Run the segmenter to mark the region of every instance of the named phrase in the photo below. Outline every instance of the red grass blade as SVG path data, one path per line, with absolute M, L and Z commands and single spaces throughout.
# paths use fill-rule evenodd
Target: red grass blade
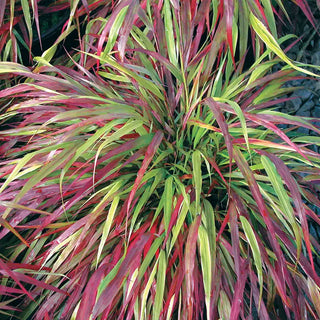
M 187 319 L 192 320 L 194 303 L 193 298 L 193 294 L 195 287 L 195 281 L 193 277 L 196 251 L 196 247 L 198 234 L 198 230 L 200 225 L 201 220 L 201 216 L 199 214 L 190 227 L 186 244 L 185 255 L 185 269 L 186 289 Z
M 144 233 L 131 246 L 128 250 L 128 252 L 119 269 L 118 273 L 108 286 L 101 294 L 97 302 L 94 306 L 92 313 L 94 319 L 106 309 L 110 304 L 120 289 L 122 284 L 130 270 L 133 271 L 132 268 L 137 261 L 141 259 L 141 255 L 145 245 L 148 241 L 151 236 L 150 234 Z M 84 314 L 80 314 L 79 320 L 86 320 L 89 318 L 82 315 Z M 88 314 L 87 310 L 83 310 L 87 313 Z
M 292 176 L 287 166 L 283 162 L 283 161 L 274 155 L 261 150 L 257 152 L 264 155 L 270 158 L 270 159 L 275 165 L 279 173 L 286 184 L 289 190 L 290 190 L 291 196 L 295 205 L 297 213 L 300 219 L 301 224 L 308 253 L 312 268 L 315 274 L 314 265 L 311 246 L 310 240 L 308 223 L 306 218 L 306 214 L 304 209 L 304 205 L 302 201 L 301 195 L 296 182 Z
M 11 226 L 11 224 L 1 217 L 0 218 L 0 222 L 3 226 L 9 230 L 19 239 L 28 247 L 30 246 L 28 242 L 14 229 L 15 228 Z
M 0 261 L 0 273 L 4 276 L 10 277 L 16 282 L 23 292 L 25 294 L 32 300 L 33 300 L 33 298 L 31 294 L 27 291 L 21 283 L 19 278 L 17 277 L 16 272 L 13 272 L 6 264 L 1 258 Z
M 129 34 L 136 18 L 137 11 L 139 6 L 139 1 L 137 0 L 131 0 L 128 9 L 126 16 L 126 17 L 122 26 L 119 33 L 118 48 L 120 55 L 121 60 L 123 60 L 126 48 L 126 45 Z
M 316 21 L 311 10 L 309 5 L 307 1 L 305 0 L 295 0 L 296 3 L 301 9 L 310 22 L 316 31 L 317 29 L 318 31 L 318 26 L 316 25 Z
M 243 262 L 240 267 L 241 271 L 241 272 L 237 278 L 237 281 L 234 288 L 234 293 L 233 300 L 231 306 L 230 319 L 239 319 L 239 315 L 241 311 L 241 307 L 243 304 L 243 295 L 245 287 L 245 285 L 247 281 L 248 272 L 247 267 L 247 263 Z
M 204 103 L 208 105 L 212 111 L 220 128 L 221 128 L 223 134 L 226 141 L 226 144 L 228 151 L 230 159 L 230 164 L 231 164 L 233 156 L 233 147 L 232 140 L 231 136 L 229 132 L 228 126 L 224 117 L 221 111 L 220 104 L 213 99 L 211 98 L 205 98 Z
M 127 216 L 129 213 L 130 207 L 133 200 L 135 194 L 143 177 L 144 174 L 158 149 L 158 148 L 162 141 L 164 135 L 161 131 L 157 131 L 154 136 L 150 144 L 147 149 L 143 162 L 138 172 L 137 177 L 134 184 L 129 196 L 127 206 Z
M 253 197 L 255 200 L 268 229 L 268 232 L 275 255 L 276 254 L 280 268 L 280 272 L 281 276 L 279 279 L 280 280 L 278 288 L 285 302 L 287 300 L 286 298 L 285 279 L 289 277 L 284 264 L 284 258 L 279 244 L 276 238 L 276 234 L 265 203 L 261 194 L 259 190 L 259 187 L 250 168 L 240 152 L 235 148 L 234 151 L 234 158 L 236 161 L 240 170 L 247 181 Z
M 105 275 L 106 269 L 107 271 L 108 265 L 104 264 L 98 268 L 93 274 L 88 282 L 87 286 L 86 284 L 86 289 L 83 294 L 82 297 L 78 312 L 79 316 L 79 320 L 84 320 L 89 319 L 96 302 L 96 298 L 99 285 Z
M 0 2 L 0 26 L 2 26 L 3 19 L 6 6 L 6 0 L 4 0 Z
M 232 33 L 233 21 L 234 7 L 233 0 L 224 0 L 224 14 L 226 21 L 226 25 L 227 41 L 229 46 L 234 68 L 236 68 L 236 65 L 233 48 L 233 37 Z

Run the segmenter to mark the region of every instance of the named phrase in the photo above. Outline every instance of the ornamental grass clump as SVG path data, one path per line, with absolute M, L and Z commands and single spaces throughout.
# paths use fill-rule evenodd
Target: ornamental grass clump
M 0 93 L 1 102 L 6 111 L 1 117 L 5 127 L 1 132 L 0 194 L 1 252 L 0 260 L 1 284 L 0 313 L 20 319 L 142 319 L 317 319 L 320 312 L 320 271 L 315 261 L 320 249 L 317 240 L 310 234 L 308 222 L 320 223 L 313 207 L 319 206 L 320 155 L 311 148 L 320 144 L 316 119 L 291 116 L 278 111 L 278 104 L 289 99 L 283 96 L 295 89 L 282 86 L 289 81 L 301 78 L 301 71 L 313 77 L 318 68 L 308 69 L 290 60 L 282 49 L 293 37 L 288 35 L 278 38 L 274 13 L 287 15 L 281 1 L 140 1 L 117 1 L 105 17 L 89 18 L 77 52 L 62 59 L 54 60 L 55 45 L 35 60 L 37 64 L 31 68 L 12 62 L 0 62 L 0 72 L 7 85 Z M 254 47 L 252 66 L 246 69 L 248 38 Z M 313 23 L 306 1 L 296 1 Z M 306 136 L 296 131 L 301 126 L 316 134 Z

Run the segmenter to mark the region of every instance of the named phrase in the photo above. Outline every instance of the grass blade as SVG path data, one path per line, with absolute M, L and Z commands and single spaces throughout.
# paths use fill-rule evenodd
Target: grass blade
M 152 314 L 152 320 L 156 320 L 160 319 L 160 315 L 162 310 L 164 290 L 166 281 L 166 270 L 167 266 L 166 259 L 167 261 L 166 255 L 164 250 L 161 250 L 159 256 L 159 260 L 157 273 L 156 292 L 155 297 Z

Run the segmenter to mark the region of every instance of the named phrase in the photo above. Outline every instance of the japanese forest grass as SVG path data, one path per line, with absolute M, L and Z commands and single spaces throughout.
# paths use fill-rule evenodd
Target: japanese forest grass
M 76 54 L 67 55 L 65 59 L 54 60 L 55 45 L 47 50 L 32 68 L 13 62 L 0 62 L 0 73 L 6 85 L 0 96 L 6 111 L 1 117 L 3 122 L 12 119 L 1 133 L 0 201 L 1 245 L 0 270 L 2 275 L 0 313 L 22 319 L 247 319 L 254 317 L 261 319 L 316 319 L 320 311 L 320 287 L 319 268 L 314 262 L 319 253 L 319 245 L 309 232 L 308 221 L 320 222 L 310 203 L 319 207 L 320 155 L 310 148 L 320 142 L 316 119 L 291 116 L 277 111 L 278 104 L 289 99 L 282 96 L 296 89 L 282 87 L 287 82 L 301 77 L 301 72 L 313 76 L 318 72 L 316 65 L 311 70 L 288 59 L 283 49 L 292 36 L 277 37 L 276 23 L 269 1 L 261 1 L 265 7 L 254 6 L 250 1 L 241 1 L 233 7 L 231 1 L 179 2 L 166 0 L 162 2 L 120 1 L 105 17 L 90 20 Z M 254 63 L 248 70 L 244 69 L 249 29 L 255 45 Z M 304 136 L 297 131 L 300 126 L 311 130 L 315 135 Z M 13 121 L 18 115 L 22 121 Z

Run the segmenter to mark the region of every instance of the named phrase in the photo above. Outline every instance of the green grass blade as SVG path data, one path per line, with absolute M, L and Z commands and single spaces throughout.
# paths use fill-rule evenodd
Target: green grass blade
M 212 273 L 212 269 L 211 252 L 208 234 L 204 227 L 200 225 L 198 232 L 198 238 L 200 250 L 201 270 L 202 270 L 204 290 L 205 294 L 206 308 L 207 319 L 211 319 L 210 311 L 211 301 L 211 295 Z
M 302 239 L 300 231 L 294 215 L 293 209 L 290 200 L 289 196 L 284 187 L 281 177 L 277 171 L 275 166 L 269 158 L 263 155 L 261 157 L 261 161 L 269 177 L 275 192 L 279 198 L 280 204 L 281 209 L 286 218 L 289 222 L 294 232 L 297 248 L 297 256 L 299 261 L 300 254 L 302 249 Z
M 175 66 L 179 65 L 178 64 L 176 49 L 175 39 L 173 31 L 173 25 L 172 21 L 171 8 L 170 1 L 168 0 L 164 0 L 164 6 L 163 4 L 164 10 L 164 19 L 165 31 L 165 35 L 167 42 L 168 50 L 168 54 L 170 62 Z
M 166 254 L 164 250 L 161 250 L 159 256 L 159 261 L 157 273 L 156 293 L 152 312 L 152 320 L 156 320 L 160 319 L 160 315 L 163 307 L 163 298 L 165 286 L 166 276 L 167 261 Z
M 117 39 L 119 35 L 119 31 L 122 25 L 125 18 L 126 14 L 128 10 L 128 6 L 126 6 L 122 8 L 118 14 L 110 30 L 108 38 L 107 44 L 102 54 L 102 57 L 104 57 L 108 54 L 109 54 L 111 50 L 112 50 Z
M 98 266 L 99 260 L 106 240 L 109 234 L 113 221 L 114 216 L 118 206 L 120 200 L 119 196 L 116 196 L 113 200 L 111 205 L 109 211 L 107 218 L 103 226 L 103 229 L 101 238 L 97 254 L 96 267 Z M 109 194 L 106 195 L 109 196 Z
M 258 35 L 270 50 L 272 51 L 281 59 L 291 67 L 296 70 L 303 73 L 313 76 L 318 77 L 318 75 L 305 69 L 298 66 L 289 59 L 277 42 L 267 29 L 263 24 L 254 14 L 250 13 L 250 21 L 253 28 Z
M 255 264 L 257 270 L 260 289 L 260 292 L 259 305 L 262 298 L 263 288 L 263 273 L 261 255 L 259 248 L 258 242 L 257 242 L 255 234 L 252 228 L 252 227 L 248 221 L 244 216 L 240 216 L 240 220 L 242 224 L 243 229 L 252 251 Z
M 200 198 L 202 190 L 202 182 L 201 163 L 201 152 L 197 150 L 192 154 L 193 175 L 193 179 L 195 187 L 196 197 L 196 206 L 197 210 L 200 210 Z
M 164 199 L 164 218 L 165 228 L 167 232 L 169 226 L 172 210 L 172 204 L 174 191 L 173 186 L 173 178 L 171 175 L 165 182 Z

